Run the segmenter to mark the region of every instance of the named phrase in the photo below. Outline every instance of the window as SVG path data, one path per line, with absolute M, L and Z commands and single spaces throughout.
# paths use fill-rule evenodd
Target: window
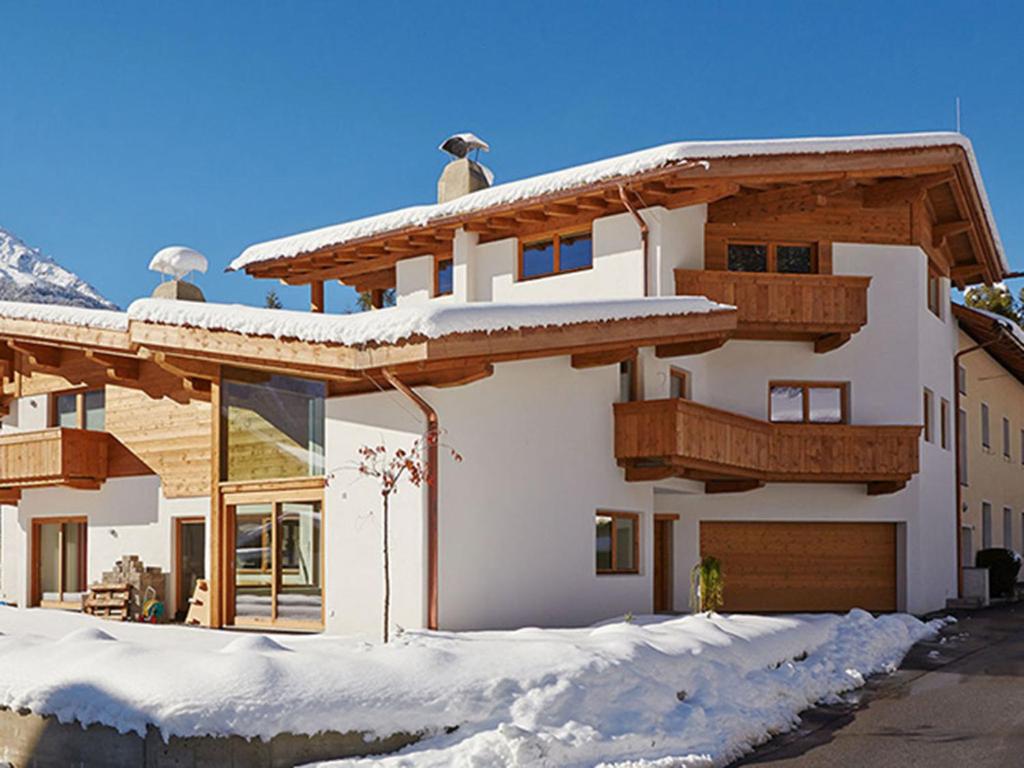
M 690 399 L 689 378 L 689 373 L 685 370 L 674 367 L 670 369 L 670 390 L 669 394 L 670 398 L 679 399 Z
M 963 567 L 971 567 L 973 564 L 973 529 L 969 526 L 961 526 L 961 558 Z
M 1010 433 L 1011 434 L 1010 422 L 1008 418 L 1004 417 L 1002 418 L 1003 455 L 1007 460 L 1011 459 Z
M 622 361 L 619 366 L 619 402 L 631 402 L 640 399 L 639 394 L 640 390 L 639 371 L 637 360 L 636 359 Z
M 982 502 L 982 548 L 987 549 L 992 547 L 992 510 L 990 502 Z
M 981 437 L 982 447 L 985 449 L 990 449 L 989 408 L 987 404 L 982 403 L 980 407 L 981 425 Z
M 923 434 L 925 441 L 930 443 L 934 441 L 933 412 L 934 408 L 933 402 L 935 400 L 931 389 L 925 388 L 923 392 L 923 419 L 924 427 Z
M 45 518 L 32 520 L 34 572 L 32 604 L 51 607 L 80 607 L 80 597 L 86 588 L 86 518 Z
M 321 505 L 319 501 L 269 502 L 231 504 L 228 508 L 233 524 L 230 528 L 235 554 L 231 609 L 234 623 L 238 625 L 281 622 L 296 625 L 320 625 L 323 619 Z
M 967 432 L 967 412 L 961 408 L 958 413 L 958 442 L 960 465 L 960 484 L 964 486 L 968 485 Z
M 596 518 L 596 569 L 598 574 L 639 573 L 639 515 L 635 513 L 598 511 Z
M 1003 547 L 1009 549 L 1013 549 L 1013 513 L 1011 507 L 1003 507 Z
M 105 427 L 105 390 L 101 389 L 55 394 L 51 398 L 50 426 L 56 427 L 85 429 L 99 431 L 103 431 Z
M 950 406 L 950 402 L 943 397 L 940 401 L 940 421 L 939 425 L 940 431 L 940 444 L 943 450 L 948 450 L 950 447 L 949 432 L 950 422 L 949 424 Z
M 816 245 L 809 243 L 767 243 L 731 242 L 727 245 L 727 266 L 729 271 L 795 273 L 817 273 L 817 256 Z
M 787 423 L 848 423 L 848 387 L 847 383 L 809 382 L 771 382 L 769 390 L 769 417 L 772 422 Z
M 557 234 L 551 237 L 530 242 L 520 242 L 519 279 L 524 280 L 586 269 L 592 267 L 592 235 L 588 232 L 571 234 Z
M 322 382 L 250 371 L 235 370 L 225 374 L 222 390 L 221 431 L 223 442 L 221 476 L 226 481 L 260 480 L 324 475 L 324 400 L 327 386 Z
M 944 292 L 943 279 L 940 274 L 929 267 L 927 287 L 927 302 L 929 310 L 939 319 L 944 319 Z
M 449 257 L 435 260 L 435 279 L 434 284 L 435 288 L 434 295 L 437 296 L 452 295 L 453 291 L 454 263 L 453 258 Z
M 958 387 L 961 395 L 967 395 L 967 370 L 962 366 L 958 366 Z

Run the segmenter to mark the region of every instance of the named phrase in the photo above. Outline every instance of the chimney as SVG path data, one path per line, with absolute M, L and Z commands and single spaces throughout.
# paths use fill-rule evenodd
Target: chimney
M 169 246 L 156 253 L 149 264 L 151 270 L 171 277 L 171 279 L 160 282 L 150 295 L 154 298 L 189 301 L 205 302 L 205 298 L 200 288 L 183 278 L 193 271 L 205 273 L 207 269 L 207 260 L 203 255 L 192 249 L 181 246 Z
M 439 204 L 490 187 L 494 178 L 489 170 L 475 159 L 480 150 L 489 151 L 488 144 L 471 133 L 460 133 L 447 138 L 438 148 L 453 157 L 445 167 L 438 181 L 437 200 Z M 470 152 L 474 152 L 474 160 L 468 157 Z

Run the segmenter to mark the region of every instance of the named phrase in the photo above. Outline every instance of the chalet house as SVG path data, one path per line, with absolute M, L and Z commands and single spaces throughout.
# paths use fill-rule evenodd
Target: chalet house
M 960 559 L 962 566 L 973 567 L 978 550 L 995 546 L 1024 552 L 1024 332 L 1012 321 L 985 311 L 954 304 L 953 311 L 959 326 L 959 347 L 957 363 L 957 390 L 954 394 L 959 421 Z M 933 404 L 933 415 L 940 419 L 933 432 L 926 427 L 934 440 L 944 444 L 953 438 L 946 423 L 953 407 L 947 400 Z
M 126 553 L 171 573 L 168 605 L 180 608 L 199 574 L 211 581 L 211 624 L 377 633 L 383 590 L 379 487 L 353 470 L 360 445 L 406 446 L 434 427 L 465 461 L 429 454 L 436 483 L 400 489 L 392 509 L 393 619 L 398 626 L 455 629 L 582 624 L 629 612 L 687 611 L 690 568 L 705 554 L 723 561 L 727 611 L 932 610 L 958 594 L 954 443 L 926 430 L 950 430 L 950 407 L 927 423 L 921 403 L 954 403 L 953 364 L 960 332 L 947 298 L 950 287 L 1000 280 L 1008 270 L 971 145 L 958 133 L 826 139 L 673 144 L 493 187 L 467 157 L 452 161 L 439 186 L 441 201 L 253 245 L 230 265 L 254 277 L 310 286 L 310 313 L 164 299 L 140 299 L 124 313 L 0 303 L 4 418 L 0 441 L 4 599 L 22 606 L 76 607 L 82 590 Z M 398 305 L 348 316 L 324 312 L 324 283 L 336 280 L 369 294 L 377 307 L 392 287 Z

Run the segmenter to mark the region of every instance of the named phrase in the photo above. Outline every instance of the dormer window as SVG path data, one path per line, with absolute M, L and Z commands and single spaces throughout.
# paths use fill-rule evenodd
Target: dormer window
M 450 295 L 453 293 L 453 288 L 454 266 L 453 257 L 435 259 L 435 289 L 434 293 L 435 297 Z
M 728 242 L 727 247 L 727 266 L 730 271 L 755 272 L 802 273 L 814 273 L 818 271 L 816 246 L 812 243 L 758 242 Z
M 526 280 L 591 268 L 593 263 L 592 236 L 588 231 L 583 233 L 559 234 L 542 239 L 520 242 L 519 279 Z

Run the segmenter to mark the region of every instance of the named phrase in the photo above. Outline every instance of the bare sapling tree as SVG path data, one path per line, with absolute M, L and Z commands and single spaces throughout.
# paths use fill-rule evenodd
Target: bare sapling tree
M 397 493 L 403 479 L 416 488 L 436 482 L 436 477 L 431 475 L 426 457 L 427 451 L 432 445 L 440 445 L 440 434 L 435 430 L 417 439 L 408 450 L 400 448 L 391 451 L 382 443 L 375 446 L 362 445 L 358 450 L 359 456 L 356 469 L 363 476 L 372 478 L 377 482 L 381 499 L 382 519 L 384 594 L 383 599 L 383 643 L 389 642 L 391 588 L 390 539 L 390 507 L 392 494 Z M 456 462 L 462 462 L 462 456 L 453 449 L 448 448 L 451 458 Z

